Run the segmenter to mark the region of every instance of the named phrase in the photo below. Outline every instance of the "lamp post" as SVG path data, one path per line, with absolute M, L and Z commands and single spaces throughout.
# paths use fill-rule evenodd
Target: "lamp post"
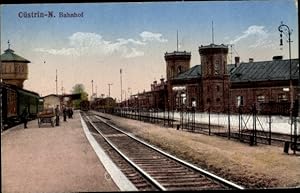
M 293 128 L 293 113 L 292 115 L 293 107 L 293 94 L 292 77 L 292 70 L 291 53 L 291 42 L 292 42 L 290 37 L 292 32 L 292 31 L 289 27 L 281 22 L 281 24 L 278 28 L 278 29 L 280 33 L 280 46 L 283 46 L 282 34 L 283 34 L 288 37 L 289 49 L 289 81 L 290 103 L 290 109 L 291 133 L 291 144 L 293 140 L 292 130 Z

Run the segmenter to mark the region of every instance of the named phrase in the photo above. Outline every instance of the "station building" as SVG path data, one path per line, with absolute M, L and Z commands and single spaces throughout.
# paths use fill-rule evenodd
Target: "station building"
M 121 102 L 121 106 L 167 109 L 171 110 L 194 109 L 200 112 L 208 111 L 220 113 L 231 111 L 236 112 L 241 109 L 246 112 L 251 112 L 253 106 L 261 111 L 272 111 L 279 114 L 288 114 L 290 107 L 290 100 L 296 103 L 299 96 L 299 59 L 284 59 L 280 56 L 276 56 L 268 61 L 255 61 L 251 58 L 246 62 L 240 62 L 239 57 L 235 57 L 235 62 L 229 65 L 227 61 L 228 55 L 228 46 L 223 44 L 219 45 L 213 44 L 203 46 L 198 48 L 201 64 L 190 67 L 191 52 L 181 51 L 167 52 L 164 56 L 166 63 L 166 76 L 167 80 L 161 79 L 161 82 L 154 81 L 151 85 L 151 90 L 131 96 L 130 100 Z

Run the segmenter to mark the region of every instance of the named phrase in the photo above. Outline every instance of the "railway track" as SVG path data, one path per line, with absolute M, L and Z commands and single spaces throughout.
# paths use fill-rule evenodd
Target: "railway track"
M 119 167 L 132 183 L 136 186 L 138 190 L 208 190 L 244 189 L 242 187 L 217 176 L 175 157 L 149 144 L 140 140 L 133 136 L 122 131 L 114 126 L 109 124 L 105 120 L 98 116 L 90 113 L 83 113 L 82 116 L 86 123 L 91 133 L 95 136 L 97 141 Z

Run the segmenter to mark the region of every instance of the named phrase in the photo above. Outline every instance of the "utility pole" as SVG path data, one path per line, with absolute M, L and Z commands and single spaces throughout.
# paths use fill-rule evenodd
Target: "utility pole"
M 110 83 L 108 85 L 109 90 L 108 95 L 110 98 L 110 86 L 114 84 Z
M 58 95 L 58 91 L 57 82 L 58 81 L 57 76 L 57 68 L 56 71 L 56 80 L 55 78 L 56 86 L 56 95 Z
M 214 34 L 213 21 L 212 22 L 212 44 L 214 44 Z
M 62 95 L 64 94 L 63 81 L 61 81 L 61 85 L 62 85 L 61 89 Z
M 93 80 L 91 80 L 92 88 L 91 99 L 93 96 L 93 92 L 94 94 L 93 87 Z
M 177 31 L 177 53 L 178 51 L 178 29 Z
M 95 98 L 97 98 L 97 85 L 94 87 L 96 87 Z
M 123 92 L 122 87 L 122 69 L 120 69 L 120 78 L 121 92 L 121 101 L 119 102 L 122 102 L 122 90 Z

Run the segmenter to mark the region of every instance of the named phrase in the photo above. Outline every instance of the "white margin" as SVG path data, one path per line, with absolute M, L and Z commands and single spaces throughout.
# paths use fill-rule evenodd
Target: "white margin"
M 138 191 L 138 189 L 133 185 L 131 181 L 128 180 L 128 179 L 112 161 L 109 157 L 100 146 L 90 132 L 87 127 L 86 123 L 85 123 L 80 114 L 81 123 L 86 136 L 95 152 L 107 171 L 109 173 L 113 180 L 116 184 L 119 187 L 120 191 Z

